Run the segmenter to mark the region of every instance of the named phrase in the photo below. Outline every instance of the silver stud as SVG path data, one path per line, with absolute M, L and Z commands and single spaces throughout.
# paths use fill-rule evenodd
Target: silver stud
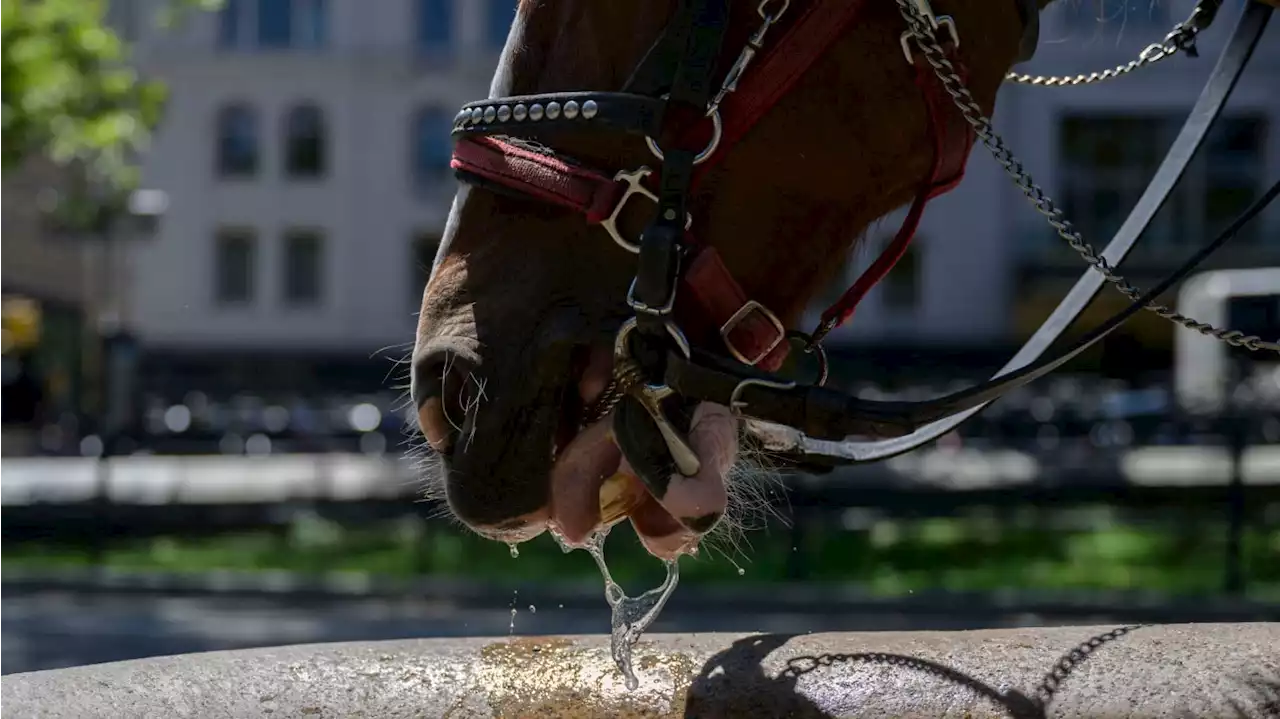
M 571 120 L 576 118 L 579 113 L 579 105 L 576 101 L 570 100 L 564 104 L 563 113 L 565 118 Z
M 538 103 L 535 103 L 529 107 L 529 117 L 531 121 L 540 121 L 544 115 L 544 109 L 542 105 Z
M 550 120 L 555 120 L 560 116 L 561 106 L 559 102 L 553 101 L 546 106 L 546 117 Z
M 456 115 L 454 121 L 454 126 L 460 126 L 465 124 L 469 121 L 470 117 L 470 112 L 466 110 L 463 110 Z
M 470 119 L 472 124 L 479 124 L 483 117 L 483 109 L 479 107 L 471 109 L 471 117 Z
M 598 104 L 593 100 L 587 100 L 582 106 L 582 117 L 589 120 L 595 117 L 598 113 Z
M 519 122 L 523 121 L 529 116 L 529 109 L 523 104 L 516 104 L 513 109 L 513 118 Z
M 483 115 L 483 121 L 486 123 L 492 123 L 496 118 L 496 108 L 493 106 L 488 106 L 484 108 Z
M 498 106 L 497 113 L 497 120 L 500 122 L 508 122 L 511 116 L 511 108 L 506 105 Z

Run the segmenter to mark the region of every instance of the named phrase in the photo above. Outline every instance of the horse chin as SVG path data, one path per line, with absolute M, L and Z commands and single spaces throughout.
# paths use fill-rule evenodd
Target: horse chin
M 565 444 L 557 443 L 551 475 L 551 528 L 568 546 L 585 546 L 597 531 L 629 518 L 647 552 L 664 559 L 694 553 L 702 536 L 712 529 L 725 512 L 727 501 L 726 477 L 737 458 L 737 425 L 728 410 L 705 402 L 696 409 L 688 438 L 703 468 L 692 478 L 674 474 L 663 497 L 655 497 L 631 469 L 614 439 L 612 414 L 582 429 Z M 604 348 L 594 350 L 577 384 L 584 407 L 597 401 L 612 374 L 612 354 Z

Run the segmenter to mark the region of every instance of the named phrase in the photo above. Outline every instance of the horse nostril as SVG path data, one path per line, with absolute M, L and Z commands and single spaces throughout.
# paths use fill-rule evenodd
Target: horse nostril
M 412 387 L 413 398 L 418 408 L 419 427 L 431 448 L 439 453 L 448 453 L 453 449 L 457 436 L 461 432 L 473 399 L 472 365 L 453 352 L 443 351 L 424 355 L 414 360 Z

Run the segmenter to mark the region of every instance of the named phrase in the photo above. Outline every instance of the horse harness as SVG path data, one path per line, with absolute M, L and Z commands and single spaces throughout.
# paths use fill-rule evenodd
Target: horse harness
M 1114 272 L 1169 195 L 1236 84 L 1267 23 L 1272 8 L 1258 0 L 1248 1 L 1235 31 L 1175 143 L 1117 236 L 1100 255 L 1085 242 L 1007 149 L 966 88 L 967 71 L 956 53 L 961 40 L 954 18 L 935 15 L 928 0 L 894 0 L 905 23 L 900 43 L 926 107 L 933 161 L 896 235 L 879 257 L 825 313 L 813 334 L 787 330 L 772 312 L 746 295 L 712 247 L 698 243 L 687 200 L 707 173 L 855 22 L 866 0 L 812 0 L 792 11 L 792 0 L 760 0 L 756 10 L 761 21 L 717 85 L 715 70 L 728 23 L 730 0 L 684 0 L 620 92 L 568 92 L 496 98 L 465 104 L 454 120 L 455 147 L 451 166 L 461 181 L 544 201 L 579 213 L 637 258 L 637 272 L 625 299 L 633 312 L 616 333 L 614 380 L 588 413 L 590 421 L 613 413 L 615 436 L 629 463 L 660 498 L 673 468 L 690 477 L 700 465 L 686 438 L 693 406 L 705 400 L 729 407 L 774 456 L 815 472 L 836 465 L 880 460 L 909 451 L 943 435 L 1005 393 L 1053 371 L 1144 309 L 1232 345 L 1280 352 L 1280 344 L 1202 323 L 1153 302 L 1155 298 L 1186 276 L 1280 192 L 1276 184 L 1213 241 L 1153 289 L 1143 294 Z M 821 339 L 851 316 L 859 301 L 906 251 L 928 201 L 960 183 L 975 137 L 983 142 L 1059 235 L 1097 271 L 1087 272 L 1021 350 L 989 381 L 950 395 L 915 403 L 865 400 L 825 387 L 827 364 Z M 564 132 L 602 131 L 641 134 L 661 167 L 603 173 L 564 158 L 523 138 Z M 1181 52 L 1195 57 L 1195 37 L 1212 23 L 1223 0 L 1199 0 L 1190 16 L 1131 63 L 1103 73 L 1062 78 L 1008 74 L 1005 80 L 1040 86 L 1077 85 L 1109 79 Z M 1055 357 L 1038 359 L 1094 297 L 1106 279 L 1134 302 Z M 819 360 L 818 381 L 805 385 L 776 374 L 795 342 Z M 630 201 L 639 197 L 657 206 L 638 242 L 622 237 L 617 220 Z M 1031 59 L 1039 38 L 1038 0 L 1014 0 L 1024 27 L 1016 62 Z

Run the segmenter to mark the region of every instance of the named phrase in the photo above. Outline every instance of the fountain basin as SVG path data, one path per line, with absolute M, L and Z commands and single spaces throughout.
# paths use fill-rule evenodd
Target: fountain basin
M 943 632 L 880 632 L 797 634 L 653 634 L 643 638 L 634 652 L 639 688 L 629 692 L 610 657 L 608 635 L 414 640 L 320 644 L 189 654 L 9 675 L 1 679 L 4 716 L 85 719 L 97 717 L 364 717 L 375 719 L 434 717 L 931 717 L 1280 717 L 1280 623 L 1226 623 L 1122 627 L 1082 626 Z

